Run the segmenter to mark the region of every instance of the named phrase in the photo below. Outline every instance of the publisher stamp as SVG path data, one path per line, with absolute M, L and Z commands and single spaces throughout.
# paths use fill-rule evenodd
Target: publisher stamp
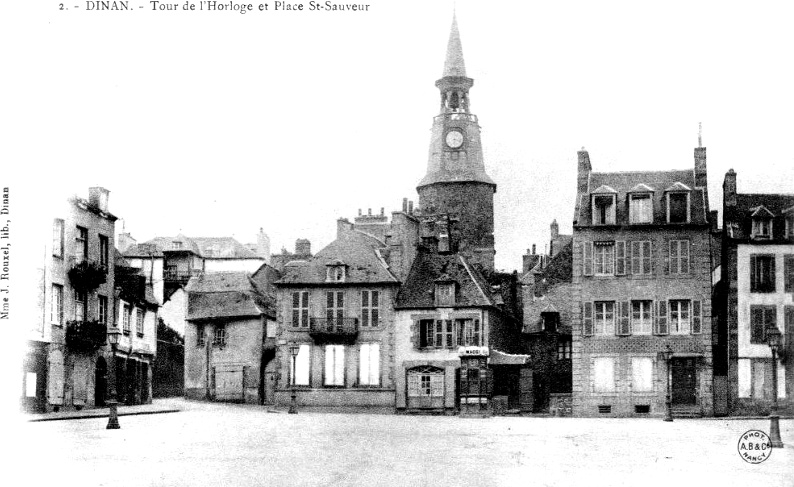
M 761 463 L 768 459 L 772 451 L 772 445 L 769 437 L 765 432 L 758 430 L 749 430 L 741 435 L 737 448 L 738 452 L 742 459 L 749 463 L 756 464 Z

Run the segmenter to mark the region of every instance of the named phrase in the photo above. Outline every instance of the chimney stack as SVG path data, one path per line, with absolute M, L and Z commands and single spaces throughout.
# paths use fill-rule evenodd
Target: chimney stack
M 295 245 L 295 254 L 300 255 L 311 255 L 311 242 L 307 239 L 297 239 Z
M 101 211 L 108 212 L 108 204 L 109 192 L 107 189 L 100 187 L 89 187 L 89 203 L 93 206 L 100 209 Z
M 737 204 L 737 190 L 736 173 L 732 168 L 726 173 L 723 185 L 723 191 L 724 195 L 723 198 L 724 206 L 729 207 L 727 206 L 735 207 Z
M 531 253 L 532 255 L 536 255 L 536 244 L 532 244 L 532 249 Z
M 578 153 L 578 175 L 577 179 L 578 185 L 578 193 L 586 193 L 589 179 L 589 175 L 592 170 L 589 154 L 583 146 L 582 148 Z
M 408 200 L 407 198 L 403 198 L 402 207 L 402 211 L 405 213 L 409 212 L 408 211 Z
M 414 211 L 414 206 L 413 201 L 409 201 L 408 204 L 408 214 L 410 214 L 412 215 Z
M 557 219 L 554 219 L 550 226 L 551 240 L 556 240 L 559 236 L 559 226 L 556 220 Z

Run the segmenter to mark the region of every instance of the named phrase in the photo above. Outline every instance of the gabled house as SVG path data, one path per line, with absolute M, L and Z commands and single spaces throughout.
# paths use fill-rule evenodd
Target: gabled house
M 399 283 L 387 261 L 389 246 L 381 239 L 357 229 L 345 220 L 339 220 L 337 239 L 306 261 L 286 262 L 282 279 L 276 282 L 278 293 L 278 348 L 275 361 L 277 384 L 275 402 L 279 405 L 289 405 L 293 389 L 300 406 L 392 407 L 394 403 L 394 319 L 393 304 Z M 298 353 L 293 357 L 290 349 Z
M 268 389 L 265 368 L 274 355 L 275 343 L 275 299 L 271 283 L 278 278 L 278 272 L 264 264 L 254 275 L 244 272 L 221 272 L 200 274 L 191 278 L 185 289 L 188 304 L 185 332 L 185 396 L 189 398 L 262 404 L 268 402 L 268 394 L 272 394 L 272 388 Z
M 698 146 L 695 150 L 694 168 L 682 170 L 616 172 L 596 172 L 592 170 L 588 151 L 578 152 L 577 193 L 573 225 L 573 283 L 579 307 L 572 322 L 572 406 L 574 416 L 639 416 L 664 414 L 666 389 L 670 387 L 674 415 L 713 415 L 712 385 L 711 262 L 710 218 L 707 193 L 706 149 Z M 669 348 L 671 359 L 664 359 Z
M 794 261 L 794 194 L 754 194 L 737 192 L 737 174 L 731 169 L 725 176 L 723 187 L 722 278 L 722 306 L 725 312 L 720 321 L 719 340 L 723 354 L 714 360 L 727 365 L 729 382 L 729 410 L 732 415 L 768 413 L 775 393 L 782 409 L 792 411 L 794 388 Z M 782 346 L 773 369 L 771 350 L 767 342 L 767 333 L 771 327 L 776 327 L 782 335 Z M 778 389 L 773 388 L 775 369 Z

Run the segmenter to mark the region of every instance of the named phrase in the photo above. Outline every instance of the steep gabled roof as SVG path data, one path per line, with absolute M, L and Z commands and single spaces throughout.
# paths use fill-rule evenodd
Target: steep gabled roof
M 188 320 L 205 320 L 229 318 L 256 317 L 263 315 L 275 318 L 275 301 L 273 297 L 263 293 L 246 272 L 219 272 L 217 273 L 205 273 L 191 278 L 185 290 L 188 294 Z
M 123 253 L 128 257 L 162 257 L 164 252 L 183 251 L 192 252 L 204 258 L 235 258 L 239 259 L 246 258 L 262 258 L 232 237 L 190 237 L 180 234 L 175 237 L 156 237 L 148 241 L 132 246 Z
M 285 266 L 282 278 L 276 283 L 280 285 L 309 284 L 317 284 L 326 283 L 327 269 L 327 264 L 335 262 L 346 267 L 346 277 L 343 284 L 384 283 L 399 283 L 398 279 L 393 275 L 380 252 L 386 248 L 385 244 L 373 236 L 357 230 L 348 230 L 307 261 L 301 261 L 295 264 L 289 263 Z
M 434 291 L 437 280 L 442 276 L 453 280 L 457 285 L 456 307 L 490 307 L 498 304 L 496 297 L 492 293 L 486 280 L 478 270 L 469 264 L 463 256 L 456 254 L 437 254 L 421 247 L 407 277 L 397 296 L 395 308 L 435 308 Z

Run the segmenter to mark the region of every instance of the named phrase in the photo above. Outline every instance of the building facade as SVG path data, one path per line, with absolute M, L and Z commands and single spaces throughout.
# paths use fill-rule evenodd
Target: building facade
M 106 341 L 107 327 L 111 324 L 114 302 L 114 277 L 113 254 L 116 217 L 108 211 L 109 190 L 92 186 L 88 199 L 74 197 L 68 200 L 49 224 L 52 228 L 52 241 L 46 245 L 46 257 L 43 265 L 40 292 L 41 313 L 36 323 L 31 324 L 28 352 L 24 362 L 22 405 L 25 409 L 42 412 L 54 410 L 89 407 L 104 404 L 107 364 L 110 358 Z
M 723 236 L 722 271 L 724 299 L 721 303 L 725 310 L 724 318 L 720 324 L 720 341 L 727 344 L 727 355 L 718 358 L 727 360 L 729 383 L 729 412 L 736 415 L 768 413 L 775 393 L 781 409 L 791 411 L 793 406 L 794 344 L 794 194 L 759 194 L 737 193 L 737 174 L 731 169 L 725 176 L 723 187 Z M 782 347 L 775 364 L 767 340 L 768 327 L 776 327 L 782 335 Z M 777 392 L 773 387 L 774 380 L 773 374 L 777 375 Z
M 579 416 L 658 416 L 664 414 L 666 390 L 669 386 L 674 415 L 713 415 L 712 385 L 711 271 L 712 265 L 705 148 L 699 146 L 695 151 L 694 169 L 684 170 L 609 173 L 593 172 L 587 150 L 578 152 L 578 175 L 573 237 L 573 281 L 578 297 L 579 309 L 572 323 L 572 414 Z M 668 348 L 672 354 L 669 361 L 664 358 Z
M 298 406 L 394 407 L 394 318 L 393 303 L 399 282 L 389 266 L 388 245 L 382 240 L 360 230 L 345 220 L 339 220 L 337 239 L 307 261 L 286 262 L 283 278 L 277 282 L 278 294 L 278 346 L 274 363 L 277 385 L 274 398 L 277 405 L 288 405 L 295 390 Z M 292 349 L 298 352 L 293 358 Z

